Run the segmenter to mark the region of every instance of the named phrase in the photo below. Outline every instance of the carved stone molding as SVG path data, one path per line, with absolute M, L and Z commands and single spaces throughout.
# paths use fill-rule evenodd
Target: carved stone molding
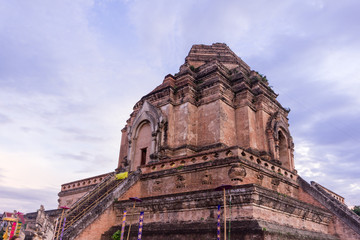
M 201 183 L 204 185 L 208 185 L 212 184 L 212 175 L 207 172 L 209 171 L 205 171 L 205 172 L 202 177 L 201 179 Z
M 272 189 L 276 191 L 280 183 L 280 179 L 276 177 L 274 177 L 274 179 L 273 177 L 271 181 L 272 187 Z
M 272 178 L 271 183 L 271 184 L 275 186 L 279 186 L 280 182 L 280 179 L 278 178 Z
M 159 180 L 155 180 L 153 183 L 152 191 L 153 190 L 155 192 L 157 192 L 161 191 L 162 185 L 162 181 Z
M 231 166 L 231 167 L 228 172 L 228 175 L 232 182 L 233 181 L 237 181 L 242 182 L 244 177 L 247 175 L 246 170 L 240 163 L 233 163 Z
M 185 188 L 185 180 L 184 176 L 181 175 L 177 175 L 176 178 L 175 184 L 176 188 Z
M 263 174 L 259 173 L 258 172 L 256 176 L 258 180 L 259 179 L 261 182 L 263 180 L 264 176 Z

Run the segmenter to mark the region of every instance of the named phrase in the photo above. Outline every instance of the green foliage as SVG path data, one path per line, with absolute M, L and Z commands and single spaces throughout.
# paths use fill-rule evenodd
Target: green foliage
M 360 205 L 358 206 L 353 206 L 355 207 L 351 210 L 354 211 L 359 217 L 360 215 Z
M 287 195 L 279 192 L 277 192 L 278 196 L 281 197 L 279 196 L 286 197 L 287 197 Z
M 178 87 L 176 85 L 173 87 L 174 93 L 175 94 L 176 94 L 178 90 Z
M 179 167 L 178 165 L 177 170 L 180 170 L 184 168 L 184 166 L 182 165 L 180 166 Z
M 268 81 L 266 76 L 259 73 L 259 72 L 255 72 L 261 77 L 261 81 L 267 84 L 268 84 Z
M 119 230 L 117 231 L 112 235 L 112 239 L 115 240 L 120 240 L 121 235 L 121 231 Z
M 267 228 L 263 227 L 262 229 L 263 231 L 267 231 Z
M 190 70 L 196 73 L 199 72 L 199 68 L 195 68 L 192 64 L 190 67 Z

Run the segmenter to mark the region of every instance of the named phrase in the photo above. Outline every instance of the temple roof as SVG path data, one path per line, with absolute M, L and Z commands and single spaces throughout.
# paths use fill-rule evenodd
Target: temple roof
M 245 73 L 249 73 L 251 70 L 249 66 L 230 49 L 226 44 L 222 43 L 215 43 L 211 45 L 202 45 L 204 44 L 197 45 L 193 45 L 188 55 L 185 60 L 185 63 L 196 68 L 200 66 L 210 62 L 216 60 L 220 62 L 230 70 L 239 66 Z

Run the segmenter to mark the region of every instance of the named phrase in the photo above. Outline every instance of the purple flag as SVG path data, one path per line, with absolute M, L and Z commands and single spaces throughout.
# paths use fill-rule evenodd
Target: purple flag
M 138 240 L 141 240 L 142 236 L 143 220 L 144 216 L 144 212 L 140 212 L 139 223 L 139 229 L 138 236 Z
M 126 216 L 127 212 L 128 211 L 124 210 L 123 221 L 122 222 L 121 235 L 120 240 L 123 240 L 124 232 L 125 228 Z
M 220 218 L 221 216 L 220 211 L 221 207 L 222 206 L 218 205 L 218 209 L 217 214 L 218 215 L 217 222 L 217 240 L 220 240 Z

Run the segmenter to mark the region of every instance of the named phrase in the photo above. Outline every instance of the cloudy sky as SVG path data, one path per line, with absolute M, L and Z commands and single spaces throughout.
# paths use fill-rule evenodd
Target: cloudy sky
M 295 144 L 295 165 L 300 175 L 308 181 L 313 180 L 344 196 L 348 205 L 360 205 L 360 77 L 359 73 L 360 53 L 360 2 L 356 0 L 329 1 L 311 0 L 241 0 L 228 1 L 184 0 L 180 1 L 162 0 L 61 0 L 57 1 L 35 0 L 0 0 L 0 212 L 16 210 L 27 212 L 36 211 L 42 203 L 48 209 L 57 208 L 57 194 L 62 183 L 112 171 L 116 168 L 121 131 L 136 101 L 161 83 L 166 74 L 177 72 L 193 44 L 225 43 L 255 70 L 267 76 L 273 89 L 280 94 L 278 99 L 284 107 L 290 107 L 290 128 Z

